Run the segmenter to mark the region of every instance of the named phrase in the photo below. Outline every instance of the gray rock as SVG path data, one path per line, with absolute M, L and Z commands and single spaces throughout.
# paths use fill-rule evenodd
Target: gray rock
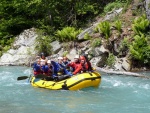
M 23 32 L 17 37 L 16 38 L 16 39 L 13 45 L 14 47 L 17 46 L 29 46 L 29 47 L 35 44 L 35 40 L 37 36 L 36 31 L 34 28 L 30 28 L 32 29 L 28 29 Z
M 129 60 L 125 57 L 123 58 L 116 58 L 116 62 L 114 66 L 114 70 L 126 71 L 130 71 L 131 69 L 131 64 Z
M 104 52 L 106 53 L 104 53 L 100 56 L 92 58 L 90 62 L 91 62 L 91 64 L 96 66 L 99 67 L 104 67 L 104 66 L 106 63 L 106 61 L 108 57 L 108 53 Z
M 105 17 L 104 20 L 112 20 L 113 19 L 122 12 L 123 8 L 120 8 L 120 9 L 109 12 L 108 13 Z
M 146 14 L 149 21 L 150 19 L 150 10 L 149 5 L 150 7 L 149 3 L 150 5 L 150 0 L 145 0 L 145 4 L 144 5 L 146 12 Z
M 64 52 L 65 52 L 63 48 L 61 48 L 61 50 L 57 53 L 59 56 L 63 56 Z
M 27 30 L 26 30 L 18 36 L 16 38 L 14 44 L 13 42 L 13 47 L 16 49 L 11 49 L 9 50 L 1 56 L 0 61 L 0 65 L 26 65 L 30 64 L 31 60 L 32 58 L 33 60 L 33 55 L 34 57 L 36 53 L 35 48 L 35 43 L 37 42 L 35 42 L 37 35 L 34 28 L 32 28 Z
M 103 54 L 104 53 L 108 53 L 110 51 L 106 49 L 105 49 L 103 45 L 99 46 L 101 47 L 91 48 L 90 49 L 86 51 L 86 53 L 91 54 L 95 57 L 97 57 Z
M 72 62 L 74 59 L 74 57 L 79 53 L 75 50 L 77 49 L 72 49 L 68 55 L 67 53 L 67 58 L 71 60 Z
M 52 49 L 54 53 L 56 53 L 60 51 L 62 46 L 61 45 L 58 41 L 55 41 L 51 43 Z
M 87 33 L 90 35 L 94 32 L 93 28 L 95 27 L 93 26 L 90 27 L 86 29 L 77 36 L 78 40 L 83 40 L 84 39 L 84 35 Z

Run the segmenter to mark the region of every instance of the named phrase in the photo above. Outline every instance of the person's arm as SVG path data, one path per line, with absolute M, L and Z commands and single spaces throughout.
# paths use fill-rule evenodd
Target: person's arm
M 65 74 L 71 76 L 72 76 L 72 73 L 68 71 L 66 70 L 68 69 L 64 69 Z
M 74 72 L 73 71 L 73 75 L 74 75 L 81 71 L 82 67 L 80 64 Z
M 74 67 L 74 62 L 72 62 L 66 65 L 69 67 L 73 67 L 72 68 Z

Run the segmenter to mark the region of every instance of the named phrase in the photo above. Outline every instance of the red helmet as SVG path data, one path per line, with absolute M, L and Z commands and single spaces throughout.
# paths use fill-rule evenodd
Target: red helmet
M 85 60 L 85 57 L 84 56 L 80 56 L 80 60 Z

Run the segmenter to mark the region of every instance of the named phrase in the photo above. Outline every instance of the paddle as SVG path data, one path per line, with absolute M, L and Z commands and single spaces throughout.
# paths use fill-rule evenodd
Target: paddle
M 28 76 L 21 76 L 16 79 L 18 80 L 23 80 L 29 78 Z
M 29 76 L 21 76 L 16 79 L 18 80 L 23 80 L 29 78 L 30 80 L 31 75 Z M 46 78 L 48 76 L 41 74 L 37 75 L 36 74 L 35 78 Z

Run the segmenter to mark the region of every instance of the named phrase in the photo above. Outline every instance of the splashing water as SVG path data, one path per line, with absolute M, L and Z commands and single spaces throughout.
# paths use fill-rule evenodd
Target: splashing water
M 24 80 L 17 81 L 17 77 L 22 76 L 30 76 L 32 69 L 27 67 L 13 67 L 0 67 L 0 93 L 1 91 L 0 98 L 0 113 L 56 113 L 101 113 L 99 112 L 106 113 L 150 113 L 150 80 L 136 77 L 120 76 L 107 76 L 102 72 L 102 81 L 101 85 L 97 88 L 88 88 L 77 91 L 71 91 L 59 90 L 57 91 L 44 89 L 40 88 L 36 88 L 32 87 L 28 81 L 28 79 Z M 148 71 L 146 74 L 149 75 Z

